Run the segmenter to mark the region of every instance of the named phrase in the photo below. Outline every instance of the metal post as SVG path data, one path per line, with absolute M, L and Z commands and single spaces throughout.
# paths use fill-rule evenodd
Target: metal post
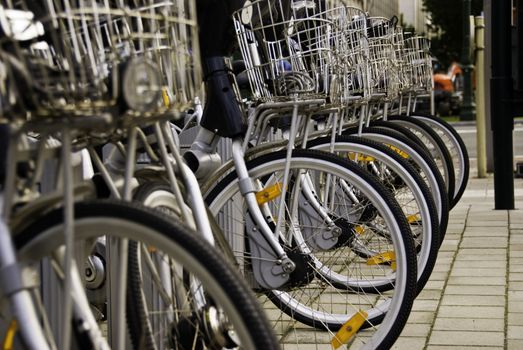
M 462 57 L 461 61 L 464 78 L 463 105 L 462 104 L 460 119 L 466 121 L 475 119 L 475 106 L 472 97 L 472 74 L 473 66 L 471 62 L 471 43 L 470 24 L 471 4 L 471 0 L 463 0 L 463 46 Z
M 492 54 L 491 101 L 491 125 L 493 132 L 494 170 L 495 209 L 514 209 L 513 151 L 513 106 L 511 102 L 513 85 L 511 59 L 511 22 L 512 0 L 499 0 L 492 8 L 492 46 L 491 50 Z
M 484 33 L 485 25 L 483 16 L 475 17 L 475 28 L 476 32 L 475 36 L 476 42 L 476 92 L 477 130 L 476 138 L 477 146 L 477 159 L 478 177 L 482 178 L 486 177 L 486 129 L 485 106 L 485 95 L 484 48 Z
M 484 0 L 484 8 L 485 30 L 484 34 L 485 44 L 484 56 L 485 58 L 485 95 L 486 97 L 485 102 L 486 122 L 488 126 L 492 125 L 491 121 L 492 119 L 490 111 L 491 111 L 490 88 L 490 82 L 492 75 L 492 37 L 491 33 L 493 28 L 492 23 L 492 8 L 497 0 Z M 488 127 L 486 131 L 487 168 L 487 173 L 494 173 L 494 168 L 493 141 L 492 128 Z
M 523 57 L 523 47 L 521 44 L 523 37 L 523 0 L 516 0 L 515 3 L 516 7 L 516 11 L 515 25 L 517 26 L 516 35 L 517 43 L 520 43 L 516 50 L 517 59 L 517 63 L 516 68 L 517 66 L 516 84 L 519 91 L 523 90 L 523 68 L 521 64 Z M 518 116 L 521 116 L 521 110 L 518 111 Z
M 515 23 L 517 27 L 516 36 L 517 42 L 519 45 L 516 50 L 517 60 L 517 78 L 516 76 L 517 84 L 517 89 L 519 93 L 519 108 L 517 112 L 519 117 L 522 115 L 521 106 L 521 92 L 523 89 L 523 68 L 521 63 L 523 59 L 523 45 L 521 45 L 523 38 L 523 0 L 516 0 L 516 14 Z

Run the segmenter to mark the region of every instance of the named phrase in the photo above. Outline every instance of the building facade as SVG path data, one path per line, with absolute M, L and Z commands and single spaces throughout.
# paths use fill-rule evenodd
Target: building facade
M 344 1 L 343 3 L 349 6 L 350 6 L 362 9 L 364 8 L 364 5 L 363 0 L 347 0 L 349 1 Z
M 353 6 L 365 10 L 371 16 L 383 17 L 390 18 L 395 15 L 399 17 L 399 0 L 346 0 L 342 2 L 349 6 Z
M 349 6 L 353 6 L 364 10 L 369 13 L 370 16 L 374 16 L 390 18 L 394 16 L 398 17 L 401 25 L 406 26 L 413 27 L 417 33 L 425 33 L 427 32 L 426 28 L 430 21 L 428 14 L 423 10 L 423 0 L 344 0 L 343 3 Z
M 369 12 L 370 16 L 376 16 L 390 18 L 394 16 L 399 16 L 399 0 L 363 0 L 364 6 L 367 12 Z
M 403 26 L 412 26 L 417 33 L 426 33 L 426 27 L 428 23 L 429 19 L 426 12 L 423 9 L 423 0 L 399 0 L 399 4 L 400 22 Z

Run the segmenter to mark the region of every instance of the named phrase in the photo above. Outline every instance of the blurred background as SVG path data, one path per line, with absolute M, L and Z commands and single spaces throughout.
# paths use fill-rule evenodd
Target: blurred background
M 389 18 L 397 15 L 400 24 L 404 27 L 406 32 L 415 32 L 426 36 L 431 39 L 433 58 L 436 114 L 443 116 L 450 121 L 455 121 L 459 120 L 460 109 L 463 102 L 463 88 L 464 88 L 462 63 L 463 51 L 463 1 L 454 0 L 348 0 L 349 5 L 362 8 L 374 16 L 381 16 Z M 470 16 L 478 16 L 483 14 L 483 0 L 470 0 Z M 419 108 L 428 111 L 428 102 Z M 473 20 L 470 32 L 474 33 Z M 472 72 L 472 84 L 474 88 L 474 76 Z

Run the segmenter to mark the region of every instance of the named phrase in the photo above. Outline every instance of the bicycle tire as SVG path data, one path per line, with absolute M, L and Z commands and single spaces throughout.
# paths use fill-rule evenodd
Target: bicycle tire
M 409 161 L 413 162 L 416 168 L 418 168 L 422 171 L 425 181 L 431 190 L 432 195 L 438 211 L 439 220 L 440 244 L 442 244 L 447 228 L 449 217 L 449 199 L 444 180 L 433 159 L 415 142 L 409 139 L 402 134 L 390 129 L 379 127 L 369 127 L 362 130 L 361 136 L 396 148 L 402 151 L 409 156 Z M 344 131 L 343 135 L 354 135 L 358 134 L 357 128 L 351 128 Z
M 146 316 L 148 314 L 147 305 L 141 286 L 142 282 L 138 255 L 139 253 L 137 243 L 129 242 L 129 273 L 127 295 L 128 308 L 134 308 L 139 317 L 128 317 L 128 322 L 133 325 L 129 328 L 138 330 L 130 333 L 132 344 L 138 344 L 145 343 L 147 348 L 154 348 L 154 332 L 151 325 Z M 139 187 L 135 189 L 133 196 L 134 200 L 150 208 L 161 211 L 167 215 L 180 219 L 181 214 L 178 202 L 172 191 L 171 185 L 164 181 L 156 180 L 142 183 Z M 210 219 L 216 246 L 230 264 L 235 264 L 234 256 L 230 250 L 228 245 L 220 230 L 219 226 L 215 223 L 212 217 L 208 215 Z M 145 341 L 141 342 L 137 339 L 133 339 L 137 334 L 141 334 Z M 178 184 L 183 190 L 182 184 Z
M 439 135 L 426 124 L 417 119 L 401 116 L 389 116 L 387 122 L 383 122 L 383 126 L 389 122 L 398 124 L 406 128 L 416 135 L 426 146 L 429 150 L 431 155 L 438 165 L 440 169 L 447 185 L 447 191 L 449 198 L 449 211 L 452 207 L 452 204 L 454 197 L 456 185 L 456 175 L 451 155 L 447 147 Z
M 454 169 L 457 171 L 455 193 L 451 203 L 451 208 L 457 204 L 461 198 L 466 188 L 468 182 L 470 171 L 470 162 L 466 145 L 460 135 L 453 126 L 441 118 L 436 116 L 416 114 L 410 116 L 426 123 L 442 137 L 450 152 L 454 163 Z
M 360 137 L 344 135 L 336 137 L 333 145 L 335 153 L 341 156 L 345 156 L 349 152 L 360 155 L 373 157 L 373 161 L 385 163 L 389 170 L 394 171 L 394 176 L 399 177 L 404 184 L 408 185 L 413 194 L 407 193 L 408 196 L 415 196 L 415 200 L 418 204 L 414 209 L 415 213 L 407 212 L 405 202 L 399 202 L 402 209 L 407 217 L 411 217 L 419 215 L 421 223 L 423 224 L 421 242 L 416 241 L 416 247 L 419 246 L 418 257 L 418 273 L 417 290 L 418 294 L 422 291 L 430 276 L 433 270 L 437 257 L 440 239 L 439 226 L 439 217 L 430 190 L 414 167 L 396 152 L 380 143 Z M 325 151 L 331 149 L 332 141 L 330 137 L 325 137 L 312 140 L 307 143 L 307 147 L 311 149 L 317 149 Z M 400 189 L 399 192 L 406 193 Z
M 171 259 L 176 256 L 176 262 L 192 272 L 205 287 L 206 291 L 227 315 L 246 348 L 265 349 L 275 349 L 279 347 L 269 327 L 265 317 L 248 289 L 235 272 L 212 247 L 196 237 L 194 233 L 164 215 L 135 203 L 126 203 L 109 200 L 90 201 L 75 204 L 75 238 L 82 242 L 107 234 L 114 236 L 142 242 L 152 247 L 166 251 Z M 39 218 L 16 236 L 15 243 L 24 261 L 38 261 L 42 258 L 48 256 L 62 244 L 63 213 L 61 209 L 56 209 Z M 134 310 L 127 310 L 132 317 Z
M 344 160 L 337 156 L 323 152 L 308 150 L 294 150 L 290 165 L 291 169 L 318 169 L 342 176 L 346 176 L 348 169 L 354 170 L 364 180 L 366 191 L 376 191 L 382 199 L 385 198 L 391 209 L 388 220 L 393 222 L 399 229 L 393 232 L 396 251 L 402 256 L 397 258 L 404 267 L 403 276 L 395 281 L 395 288 L 392 292 L 392 298 L 382 305 L 387 312 L 380 311 L 378 305 L 369 309 L 369 317 L 366 322 L 369 332 L 377 332 L 369 336 L 377 341 L 376 347 L 392 345 L 399 335 L 405 323 L 411 308 L 411 298 L 416 294 L 416 266 L 413 242 L 410 235 L 408 225 L 400 209 L 390 195 L 376 179 L 372 178 L 366 181 L 371 176 L 363 169 L 357 165 Z M 328 311 L 329 306 L 320 306 L 321 312 L 313 311 L 314 305 L 307 305 L 296 299 L 304 294 L 305 302 L 310 301 L 308 293 L 314 294 L 310 290 L 316 288 L 317 282 L 310 281 L 301 289 L 296 289 L 296 294 L 288 295 L 294 291 L 266 291 L 269 300 L 273 303 L 285 314 L 309 326 L 333 331 L 339 329 L 354 312 L 337 314 L 333 311 Z M 266 178 L 283 168 L 285 163 L 285 151 L 264 155 L 248 161 L 246 165 L 252 178 Z M 208 194 L 206 198 L 212 212 L 217 215 L 237 190 L 237 181 L 236 174 L 231 173 L 219 182 Z M 329 291 L 346 300 L 346 309 L 353 310 L 358 308 L 350 298 L 354 293 L 354 299 L 358 298 L 359 293 L 366 293 L 365 288 L 343 289 L 330 279 L 326 286 L 321 287 L 320 295 L 328 295 Z M 275 315 L 274 311 L 270 311 L 276 328 L 283 327 L 284 317 Z M 380 299 L 380 288 L 373 288 L 374 298 Z M 299 338 L 291 341 L 299 343 Z M 378 328 L 377 323 L 384 321 Z M 326 282 L 322 274 L 322 283 Z M 239 228 L 245 224 L 238 223 Z M 240 202 L 237 207 L 243 207 Z

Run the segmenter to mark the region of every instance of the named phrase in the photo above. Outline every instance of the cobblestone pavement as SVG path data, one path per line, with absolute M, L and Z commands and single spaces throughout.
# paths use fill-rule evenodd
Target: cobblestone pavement
M 488 350 L 495 349 L 518 350 L 523 349 L 523 179 L 515 179 L 516 211 L 494 210 L 494 202 L 493 177 L 478 179 L 473 164 L 467 189 L 458 205 L 451 212 L 447 233 L 439 254 L 436 266 L 430 280 L 415 302 L 408 323 L 393 349 L 410 350 L 444 350 L 473 349 Z M 330 349 L 331 335 L 312 332 L 315 338 L 311 341 L 304 341 L 297 349 Z M 311 337 L 304 328 L 298 336 Z M 293 341 L 285 344 L 285 349 L 291 349 Z
M 497 349 L 518 350 L 523 349 L 523 180 L 515 179 L 516 211 L 493 210 L 494 204 L 493 178 L 479 179 L 472 172 L 467 189 L 460 203 L 451 211 L 448 231 L 440 251 L 435 269 L 430 280 L 415 302 L 408 324 L 393 349 L 455 350 L 460 349 Z

